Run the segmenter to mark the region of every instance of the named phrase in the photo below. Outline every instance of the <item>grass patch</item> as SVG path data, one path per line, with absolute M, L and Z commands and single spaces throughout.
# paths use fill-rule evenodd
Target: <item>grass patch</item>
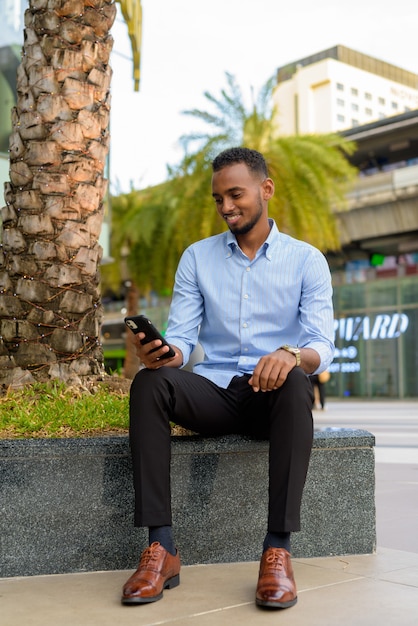
M 130 381 L 112 376 L 95 384 L 89 389 L 85 388 L 69 387 L 59 381 L 45 384 L 35 384 L 19 390 L 9 390 L 0 397 L 0 438 L 34 438 L 81 437 L 108 434 L 126 433 L 128 428 L 129 412 L 129 391 Z

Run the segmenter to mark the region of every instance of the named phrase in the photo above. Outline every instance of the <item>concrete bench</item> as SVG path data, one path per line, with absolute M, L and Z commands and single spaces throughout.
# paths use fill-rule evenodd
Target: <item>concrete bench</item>
M 140 551 L 145 547 L 146 533 L 145 529 L 133 529 L 133 494 L 128 436 L 78 439 L 0 440 L 0 474 L 2 478 L 0 501 L 0 577 L 136 568 Z M 219 438 L 173 437 L 172 476 L 173 511 L 176 538 L 183 564 L 226 562 L 259 559 L 262 541 L 266 530 L 268 442 L 233 436 Z M 343 429 L 328 429 L 315 432 L 313 451 L 302 506 L 302 531 L 292 536 L 293 556 L 298 557 L 372 553 L 375 549 L 374 436 L 366 431 Z

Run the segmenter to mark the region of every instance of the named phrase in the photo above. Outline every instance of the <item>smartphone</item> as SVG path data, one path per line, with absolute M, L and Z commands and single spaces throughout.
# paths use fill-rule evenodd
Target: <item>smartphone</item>
M 169 346 L 169 351 L 161 355 L 161 359 L 173 357 L 175 356 L 175 352 L 157 329 L 147 317 L 143 315 L 137 315 L 139 316 L 126 317 L 124 320 L 125 324 L 136 334 L 140 332 L 145 333 L 145 337 L 140 341 L 144 345 L 156 339 L 161 339 L 162 345 L 150 351 L 154 352 L 158 350 L 163 346 Z

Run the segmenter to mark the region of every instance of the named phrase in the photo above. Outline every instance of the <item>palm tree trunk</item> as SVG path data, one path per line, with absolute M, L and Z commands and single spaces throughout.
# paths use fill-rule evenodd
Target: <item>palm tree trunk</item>
M 124 377 L 132 380 L 138 371 L 140 363 L 136 353 L 135 346 L 132 340 L 132 335 L 131 331 L 127 329 L 126 335 L 125 346 L 126 349 L 123 370 Z M 138 315 L 138 305 L 139 293 L 137 287 L 133 281 L 129 281 L 126 297 L 127 312 L 127 316 Z
M 103 203 L 106 191 L 104 171 L 109 145 L 110 84 L 111 78 L 109 58 L 113 42 L 110 32 L 116 13 L 114 0 L 30 0 L 26 14 L 22 61 L 17 71 L 17 104 L 12 113 L 13 130 L 10 139 L 10 182 L 5 185 L 6 206 L 2 210 L 3 229 L 0 259 L 0 383 L 15 386 L 23 382 L 53 378 L 78 381 L 87 376 L 96 376 L 104 370 L 99 334 L 102 313 L 99 286 L 99 264 L 102 251 L 98 243 L 103 216 Z

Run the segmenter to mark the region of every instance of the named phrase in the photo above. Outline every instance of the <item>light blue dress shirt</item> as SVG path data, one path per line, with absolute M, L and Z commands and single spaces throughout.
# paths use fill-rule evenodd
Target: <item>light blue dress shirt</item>
M 185 365 L 198 341 L 204 350 L 204 360 L 194 365 L 194 372 L 206 377 L 222 387 L 227 387 L 234 375 L 251 374 L 260 358 L 285 344 L 314 349 L 319 353 L 322 362 L 317 372 L 325 370 L 332 362 L 334 350 L 334 337 L 331 276 L 326 259 L 320 251 L 310 245 L 279 232 L 274 221 L 270 220 L 271 230 L 267 239 L 252 261 L 241 251 L 233 234 L 229 231 L 197 242 L 188 247 L 183 254 L 177 270 L 165 339 L 182 350 Z

